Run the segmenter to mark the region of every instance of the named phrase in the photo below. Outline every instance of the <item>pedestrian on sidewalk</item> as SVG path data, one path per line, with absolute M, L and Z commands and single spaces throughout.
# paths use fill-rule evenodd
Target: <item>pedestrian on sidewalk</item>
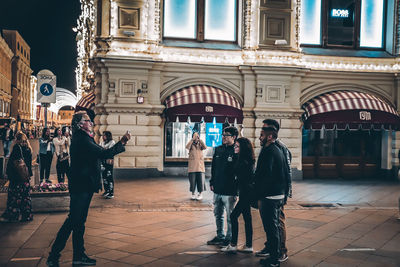
M 68 158 L 69 160 L 69 156 L 68 149 L 69 151 L 69 146 L 67 138 L 63 135 L 61 130 L 60 128 L 56 128 L 55 133 L 53 140 L 53 142 L 55 147 L 55 151 L 57 159 L 56 167 L 58 183 L 64 183 L 65 181 L 65 176 L 69 165 Z
M 267 266 L 279 266 L 280 246 L 279 217 L 281 206 L 283 206 L 285 195 L 288 190 L 287 185 L 287 162 L 281 149 L 277 146 L 276 141 L 278 136 L 277 129 L 273 127 L 263 127 L 259 139 L 262 148 L 258 159 L 255 174 L 255 182 L 256 194 L 259 200 L 258 206 L 261 218 L 268 242 L 268 249 L 271 257 L 267 259 L 261 259 L 260 263 Z
M 44 179 L 47 183 L 52 183 L 49 179 L 50 175 L 51 165 L 53 157 L 55 151 L 54 142 L 53 144 L 52 139 L 50 136 L 50 129 L 48 128 L 44 128 L 42 133 L 42 137 L 39 140 L 39 154 L 40 176 L 40 183 L 42 183 Z
M 114 187 L 113 172 L 114 160 L 113 158 L 109 158 L 102 161 L 102 167 L 103 165 L 102 174 L 103 185 L 104 191 L 103 195 L 106 199 L 110 199 L 114 198 Z M 106 149 L 108 149 L 114 146 L 115 142 L 112 137 L 112 133 L 109 131 L 104 131 L 102 137 L 102 141 L 100 144 L 100 146 Z
M 282 262 L 286 261 L 288 258 L 287 254 L 288 250 L 286 244 L 286 228 L 285 221 L 284 206 L 286 205 L 288 197 L 291 198 L 292 196 L 291 175 L 292 176 L 291 168 L 291 164 L 292 156 L 290 151 L 284 143 L 277 137 L 275 144 L 280 148 L 284 155 L 287 163 L 286 167 L 287 169 L 287 187 L 289 191 L 285 192 L 284 205 L 282 205 L 279 215 L 279 222 L 280 244 L 280 254 L 279 261 Z M 279 122 L 273 119 L 265 119 L 263 122 L 263 127 L 273 127 L 279 132 L 280 127 Z M 256 256 L 263 257 L 269 256 L 270 252 L 269 251 L 268 240 L 267 240 L 263 249 L 257 252 L 256 251 Z
M 102 189 L 101 180 L 101 169 L 100 167 L 102 159 L 111 158 L 115 155 L 125 151 L 124 147 L 131 137 L 129 131 L 111 148 L 105 149 L 95 143 L 93 136 L 93 124 L 86 112 L 82 111 L 74 114 L 71 124 L 73 134 L 70 149 L 71 162 L 69 179 L 70 209 L 68 216 L 59 231 L 51 249 L 47 262 L 47 266 L 59 266 L 59 259 L 69 237 L 72 231 L 73 255 L 73 265 L 96 265 L 96 260 L 88 257 L 85 252 L 83 235 L 84 237 L 85 225 L 89 208 L 93 193 L 98 192 Z
M 18 160 L 23 159 L 28 170 L 29 179 L 32 175 L 32 149 L 26 135 L 21 132 L 17 132 L 15 142 L 10 157 L 7 164 L 6 172 L 8 180 L 10 181 L 8 189 L 7 204 L 5 212 L 1 215 L 1 221 L 17 222 L 21 216 L 20 221 L 32 221 L 33 219 L 31 198 L 30 195 L 30 181 L 25 179 L 18 179 L 19 174 L 15 163 Z
M 236 205 L 231 214 L 232 234 L 232 238 L 229 245 L 221 249 L 222 252 L 229 253 L 236 253 L 236 251 L 247 253 L 253 253 L 252 240 L 253 231 L 252 227 L 251 206 L 250 207 L 252 192 L 251 188 L 253 181 L 255 159 L 253 146 L 248 138 L 237 138 L 234 146 L 234 150 L 237 157 L 237 161 L 235 165 L 235 175 L 239 193 L 239 200 Z M 241 249 L 237 249 L 238 233 L 238 218 L 242 213 L 245 224 L 246 242 Z
M 188 171 L 189 181 L 190 185 L 191 199 L 196 200 L 194 199 L 201 200 L 202 198 L 202 193 L 205 189 L 205 168 L 203 151 L 207 148 L 203 141 L 201 140 L 198 132 L 193 132 L 191 140 L 187 144 L 185 148 L 189 150 Z M 195 192 L 197 186 L 198 195 L 196 197 Z
M 14 138 L 14 132 L 10 127 L 8 123 L 4 123 L 4 129 L 3 127 L 1 137 L 3 144 L 4 153 L 4 157 L 7 158 L 10 156 L 10 147 Z
M 232 236 L 232 229 L 230 216 L 237 200 L 237 189 L 235 181 L 235 175 L 234 170 L 236 158 L 234 151 L 234 143 L 238 136 L 238 131 L 236 127 L 230 126 L 224 128 L 223 133 L 222 145 L 216 147 L 213 157 L 212 164 L 210 184 L 210 188 L 214 193 L 213 201 L 214 207 L 214 213 L 216 224 L 216 228 L 217 235 L 206 243 L 209 245 L 217 245 L 226 246 L 230 243 Z M 226 213 L 227 223 L 227 230 L 225 235 L 224 228 L 224 213 Z

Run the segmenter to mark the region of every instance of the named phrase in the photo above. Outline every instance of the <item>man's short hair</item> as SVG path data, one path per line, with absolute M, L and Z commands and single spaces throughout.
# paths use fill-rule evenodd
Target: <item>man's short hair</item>
M 276 139 L 278 138 L 278 132 L 276 128 L 272 126 L 267 126 L 269 127 L 262 127 L 262 131 L 264 131 L 266 135 L 267 136 L 272 135 L 273 138 Z
M 225 128 L 224 127 L 223 131 L 228 133 L 232 135 L 233 136 L 239 137 L 238 136 L 238 131 L 236 127 L 233 126 L 229 126 Z
M 88 114 L 85 112 L 87 111 L 79 111 L 74 114 L 72 118 L 71 125 L 72 133 L 74 133 L 78 130 L 80 129 L 80 125 L 79 125 L 81 121 L 83 116 Z
M 263 123 L 269 125 L 267 126 L 271 126 L 275 127 L 277 132 L 279 132 L 280 126 L 278 121 L 273 119 L 267 119 L 263 120 Z

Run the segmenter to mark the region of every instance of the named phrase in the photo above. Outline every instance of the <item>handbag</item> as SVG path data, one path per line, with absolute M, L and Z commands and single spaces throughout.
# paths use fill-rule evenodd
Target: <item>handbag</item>
M 14 181 L 18 183 L 24 183 L 29 181 L 30 177 L 29 173 L 28 168 L 24 160 L 24 159 L 21 147 L 19 146 L 21 153 L 21 158 L 13 161 L 13 166 L 15 170 L 15 174 Z
M 64 161 L 68 159 L 69 159 L 69 154 L 65 152 L 64 151 L 61 155 L 60 153 L 59 160 L 60 162 Z

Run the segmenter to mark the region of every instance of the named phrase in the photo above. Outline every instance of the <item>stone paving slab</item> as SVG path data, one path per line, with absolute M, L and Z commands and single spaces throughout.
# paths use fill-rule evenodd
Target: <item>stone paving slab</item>
M 215 225 L 212 209 L 212 193 L 207 190 L 202 201 L 189 201 L 188 184 L 187 179 L 173 178 L 153 178 L 148 180 L 117 181 L 115 199 L 105 200 L 99 195 L 95 195 L 86 226 L 85 238 L 87 253 L 97 259 L 97 266 L 260 266 L 259 259 L 253 255 L 244 254 L 228 255 L 221 253 L 218 247 L 205 245 L 215 234 Z M 398 215 L 397 203 L 400 192 L 400 184 L 371 181 L 364 182 L 338 181 L 302 181 L 294 183 L 294 198 L 290 200 L 286 208 L 289 260 L 281 265 L 290 266 L 400 266 L 400 223 L 397 219 Z M 59 228 L 66 217 L 66 211 L 55 213 L 37 213 L 31 223 L 0 224 L 0 266 L 44 266 L 51 245 Z M 253 246 L 255 250 L 262 249 L 265 237 L 258 211 L 252 210 L 254 234 Z M 71 266 L 72 254 L 72 243 L 70 239 L 61 257 L 61 266 Z M 239 226 L 239 245 L 244 243 L 244 223 L 240 217 Z M 310 204 L 333 203 L 346 203 L 346 205 L 303 207 L 303 203 Z M 359 193 L 363 197 L 354 197 Z

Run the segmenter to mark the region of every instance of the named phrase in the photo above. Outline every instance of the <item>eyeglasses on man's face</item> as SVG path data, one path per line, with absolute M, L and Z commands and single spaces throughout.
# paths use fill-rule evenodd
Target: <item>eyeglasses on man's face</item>
M 223 134 L 223 137 L 232 137 L 234 135 L 228 134 Z

